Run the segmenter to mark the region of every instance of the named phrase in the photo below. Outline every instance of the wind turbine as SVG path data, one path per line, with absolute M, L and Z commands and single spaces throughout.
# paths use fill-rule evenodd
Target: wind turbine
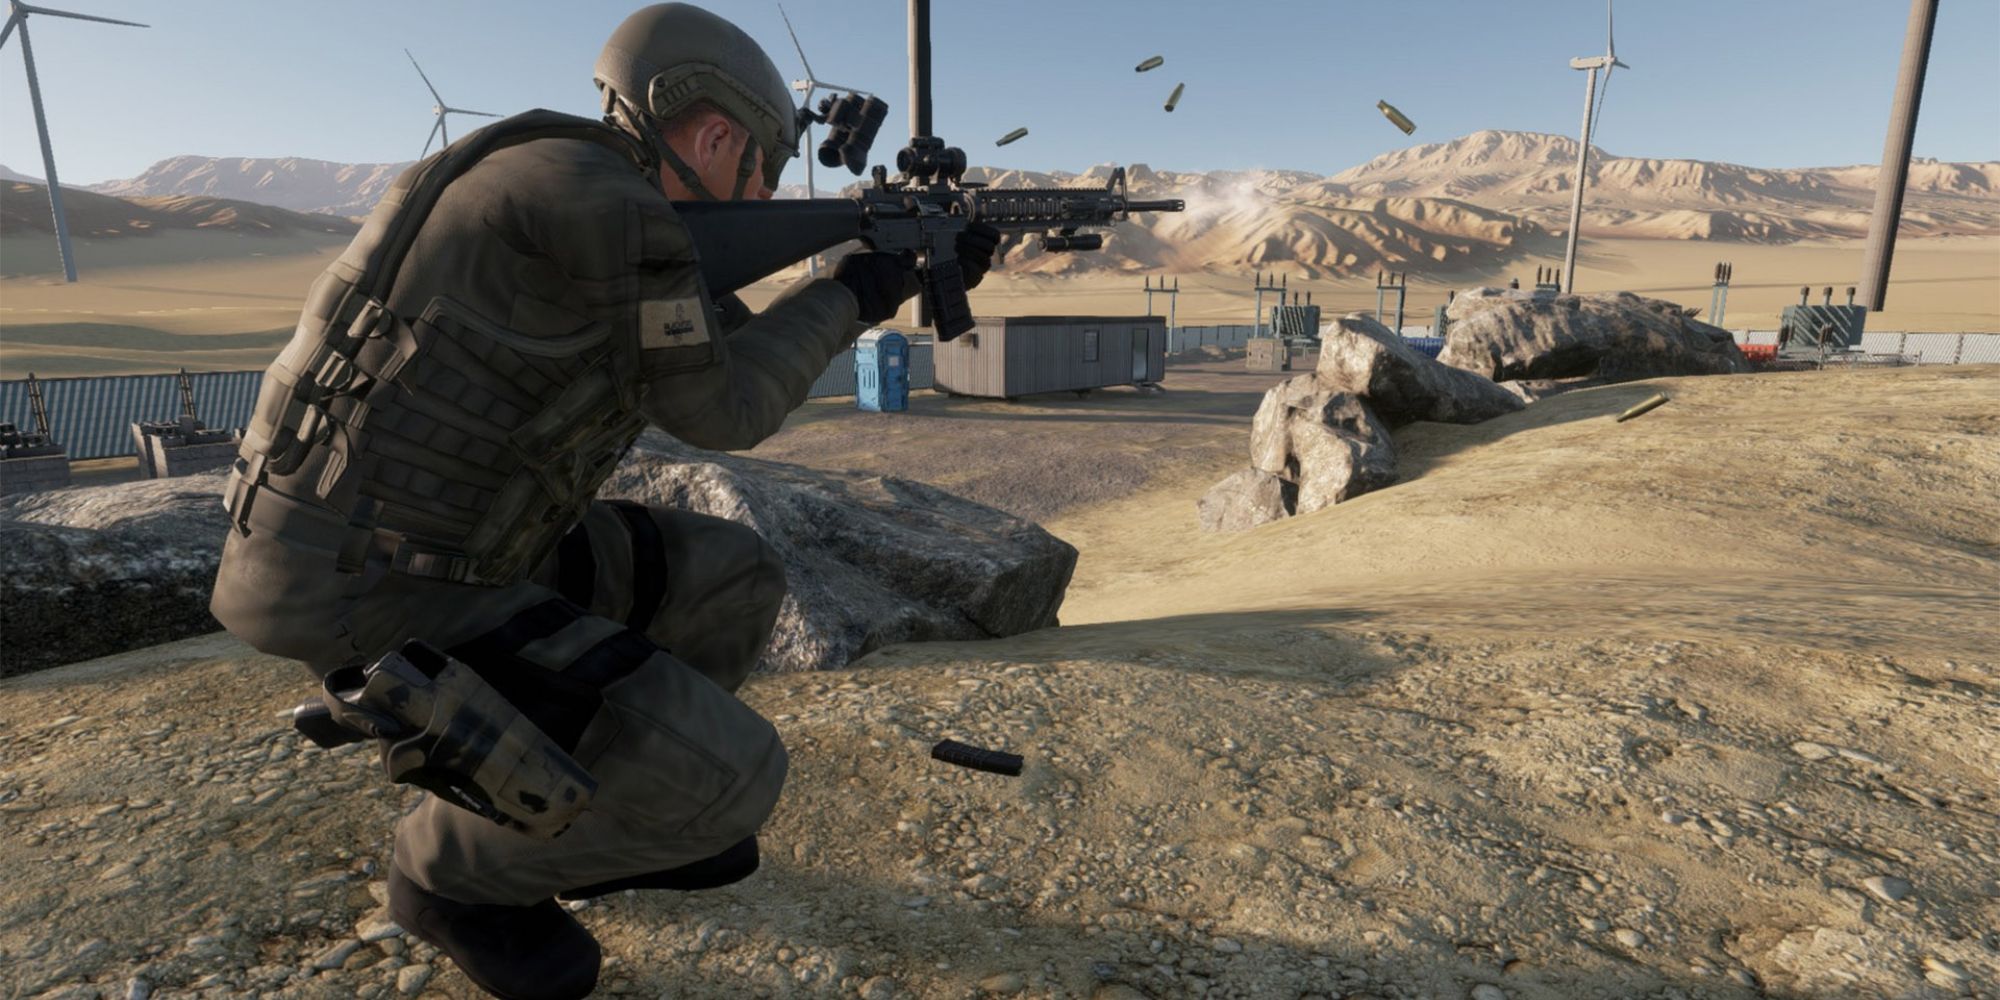
M 1574 292 L 1573 280 L 1585 183 L 1587 162 L 1596 111 L 1602 107 L 1597 97 L 1597 70 L 1604 69 L 1605 92 L 1614 67 L 1631 68 L 1616 57 L 1613 41 L 1611 0 L 1607 0 L 1607 31 L 1606 54 L 1598 57 L 1571 59 L 1570 68 L 1587 71 L 1586 97 L 1576 178 L 1573 190 L 1572 212 L 1566 246 L 1563 285 L 1564 292 Z
M 810 108 L 813 92 L 818 89 L 840 92 L 850 92 L 866 97 L 875 96 L 868 92 L 819 80 L 815 78 L 787 14 L 779 3 L 780 12 L 805 71 L 805 78 L 793 81 L 791 87 L 802 94 L 802 103 Z M 803 146 L 807 184 L 807 198 L 817 197 L 813 168 L 814 156 L 811 150 L 811 127 L 809 121 L 805 124 Z M 809 274 L 816 277 L 819 254 L 808 257 Z
M 31 47 L 27 22 L 28 14 L 39 14 L 127 26 L 148 27 L 140 23 L 40 8 L 14 0 L 10 0 L 10 13 L 4 28 L 0 30 L 0 47 L 4 47 L 5 41 L 18 27 L 20 35 L 30 98 L 38 133 L 59 250 L 67 282 L 75 283 L 78 278 L 60 193 L 61 189 L 56 170 Z
M 501 117 L 496 114 L 454 108 L 446 105 L 407 48 L 406 54 L 432 94 L 436 103 L 432 109 L 436 119 L 420 158 L 427 154 L 432 138 L 442 137 L 441 149 L 450 142 L 445 122 L 447 114 L 456 113 L 487 117 Z

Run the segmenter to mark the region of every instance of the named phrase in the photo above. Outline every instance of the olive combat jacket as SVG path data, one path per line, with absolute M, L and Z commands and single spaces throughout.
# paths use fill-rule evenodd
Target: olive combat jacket
M 853 294 L 830 279 L 802 281 L 757 316 L 731 296 L 715 303 L 706 292 L 685 230 L 630 137 L 581 119 L 532 111 L 516 118 L 568 122 L 569 134 L 515 141 L 486 153 L 443 189 L 414 232 L 396 223 L 430 159 L 406 172 L 340 259 L 315 282 L 294 338 L 266 374 L 226 498 L 233 519 L 213 609 L 226 626 L 246 637 L 290 629 L 258 617 L 284 617 L 285 601 L 267 590 L 291 586 L 306 565 L 327 565 L 343 576 L 371 568 L 463 583 L 505 586 L 523 579 L 550 553 L 648 422 L 699 448 L 744 449 L 775 433 L 831 359 L 860 333 Z M 410 241 L 383 302 L 369 298 L 364 274 L 399 232 Z M 262 531 L 282 547 L 246 542 Z M 323 579 L 301 589 L 328 594 Z M 299 568 L 270 567 L 274 556 Z

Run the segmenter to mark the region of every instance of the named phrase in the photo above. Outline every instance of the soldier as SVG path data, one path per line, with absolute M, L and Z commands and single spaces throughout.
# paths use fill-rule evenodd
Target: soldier
M 769 198 L 797 145 L 799 120 L 780 72 L 751 38 L 727 21 L 687 4 L 660 4 L 632 14 L 612 34 L 595 67 L 605 122 L 534 110 L 480 130 L 405 172 L 343 255 L 313 285 L 294 338 L 268 371 L 226 497 L 232 520 L 210 609 L 229 630 L 266 653 L 300 660 L 319 677 L 372 662 L 416 638 L 470 667 L 598 782 L 587 811 L 555 839 L 532 838 L 430 794 L 397 824 L 389 912 L 406 931 L 441 948 L 480 987 L 501 997 L 580 997 L 595 985 L 601 950 L 559 902 L 629 888 L 701 889 L 740 880 L 757 867 L 756 832 L 775 808 L 788 760 L 775 728 L 733 695 L 762 653 L 786 589 L 777 554 L 752 530 L 718 518 L 593 496 L 648 422 L 700 448 L 746 449 L 775 432 L 834 356 L 917 291 L 911 262 L 890 253 L 852 253 L 827 278 L 803 280 L 755 316 L 731 295 L 712 302 L 670 200 Z M 988 269 L 998 234 L 974 226 L 958 246 L 971 285 Z

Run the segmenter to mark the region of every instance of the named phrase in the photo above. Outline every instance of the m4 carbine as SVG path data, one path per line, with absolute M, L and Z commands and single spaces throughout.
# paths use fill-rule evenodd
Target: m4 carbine
M 935 137 L 916 137 L 897 157 L 901 178 L 891 181 L 884 166 L 873 168 L 873 184 L 854 197 L 773 201 L 675 202 L 675 209 L 688 230 L 710 295 L 722 296 L 821 251 L 855 239 L 876 251 L 912 253 L 915 257 L 925 305 L 938 338 L 946 342 L 975 326 L 955 248 L 958 234 L 975 221 L 1005 232 L 1041 232 L 1044 251 L 1092 251 L 1102 248 L 1102 233 L 1078 233 L 1079 228 L 1109 226 L 1133 212 L 1180 212 L 1186 207 L 1181 199 L 1133 200 L 1128 196 L 1124 168 L 1115 168 L 1103 189 L 993 188 L 961 180 L 967 164 L 964 152 Z M 867 143 L 887 108 L 878 98 L 849 95 L 823 103 L 819 121 L 833 120 L 836 126 L 819 148 L 819 161 L 830 167 L 845 164 L 858 175 Z M 839 123 L 861 118 L 871 124 L 847 128 Z M 858 117 L 842 101 L 866 105 Z

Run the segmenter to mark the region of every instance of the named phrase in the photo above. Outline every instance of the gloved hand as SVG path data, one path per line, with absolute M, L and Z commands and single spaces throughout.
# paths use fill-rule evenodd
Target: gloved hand
M 955 243 L 955 251 L 968 289 L 976 288 L 991 266 L 1002 237 L 1000 230 L 984 223 L 972 222 L 959 235 Z
M 911 259 L 905 254 L 871 251 L 852 253 L 843 258 L 834 269 L 832 279 L 846 286 L 859 304 L 858 320 L 868 323 L 879 323 L 894 316 L 902 304 L 918 293 L 921 287 Z

